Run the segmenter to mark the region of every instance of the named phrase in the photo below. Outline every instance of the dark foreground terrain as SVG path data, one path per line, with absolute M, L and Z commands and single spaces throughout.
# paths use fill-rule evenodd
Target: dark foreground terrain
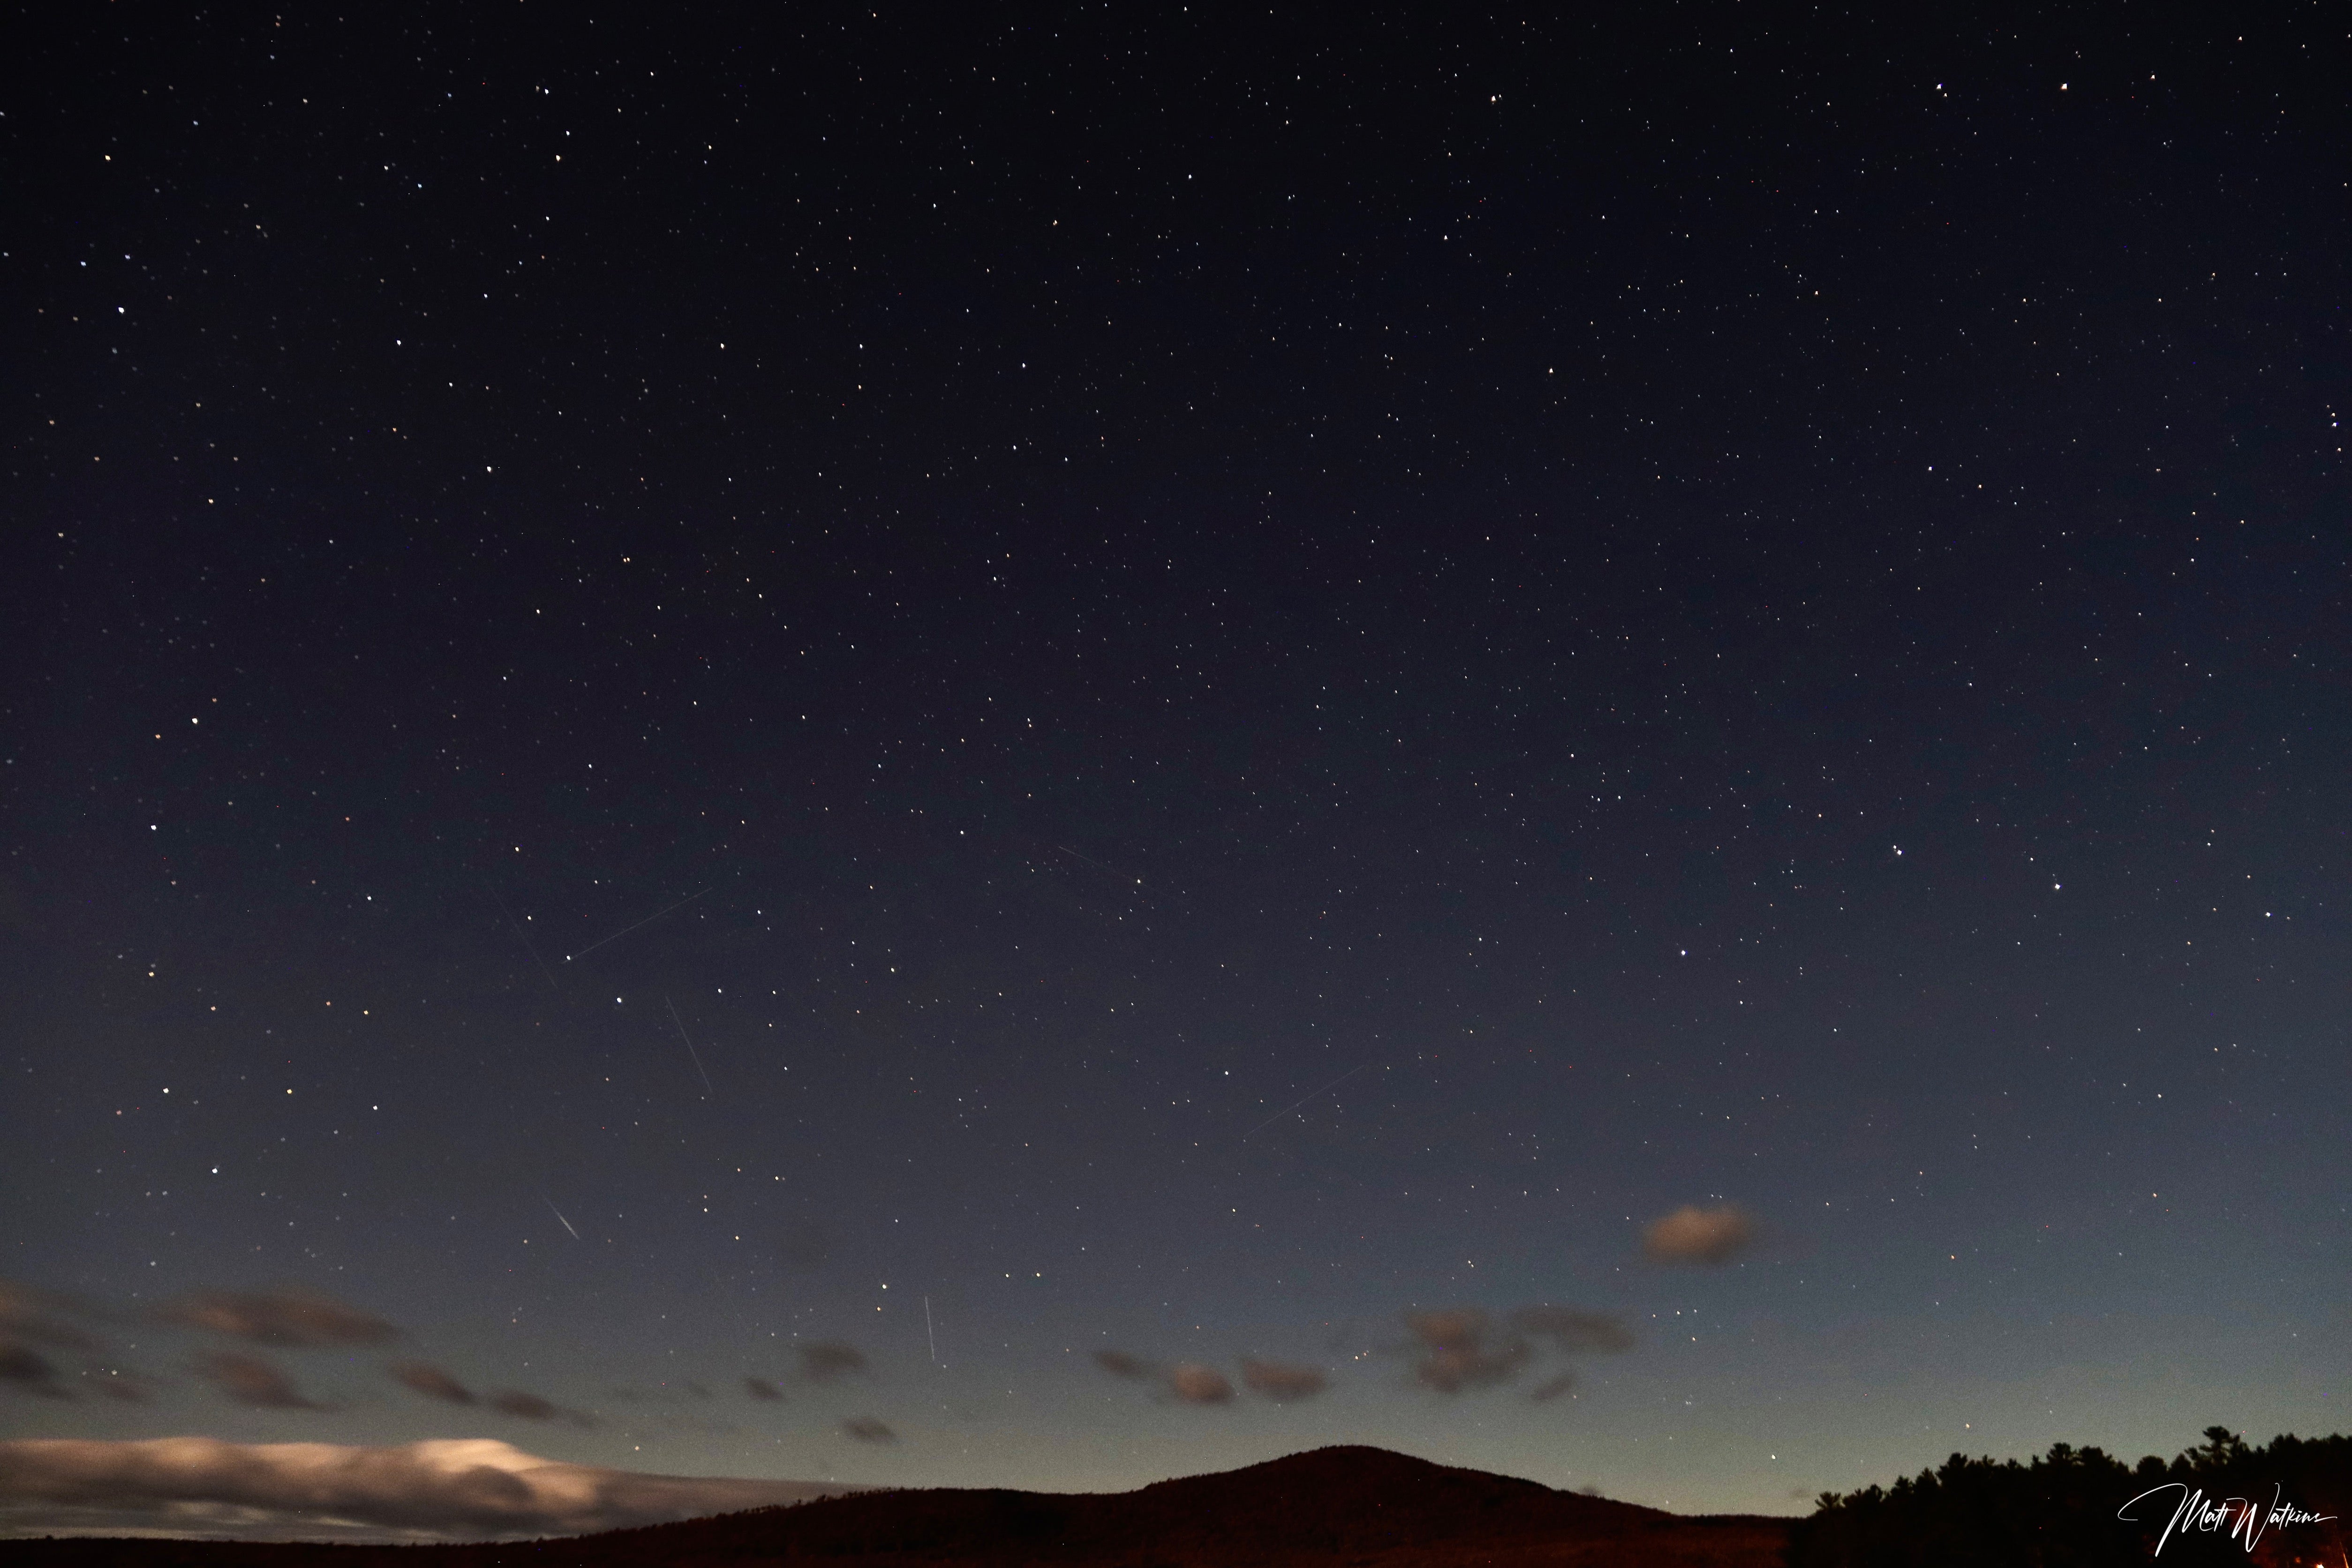
M 1758 1517 L 1683 1518 L 1625 1503 L 1552 1490 L 1537 1483 L 1429 1463 L 1372 1447 L 1328 1447 L 1227 1473 L 1174 1479 L 1120 1495 L 1053 1494 L 1000 1490 L 913 1490 L 852 1496 L 637 1530 L 543 1542 L 431 1547 L 324 1546 L 115 1539 L 0 1542 L 0 1559 L 29 1568 L 209 1568 L 236 1563 L 286 1568 L 476 1568 L 491 1564 L 686 1565 L 849 1561 L 866 1567 L 1027 1563 L 1148 1565 L 1347 1564 L 1370 1568 L 1436 1568 L 1499 1563 L 1611 1568 L 1779 1568 L 1790 1521 Z

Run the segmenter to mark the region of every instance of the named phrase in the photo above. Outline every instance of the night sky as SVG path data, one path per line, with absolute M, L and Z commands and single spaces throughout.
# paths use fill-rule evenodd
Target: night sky
M 2177 1451 L 2216 1421 L 2254 1437 L 2347 1428 L 2347 402 L 2352 43 L 2332 7 L 2082 8 L 1979 24 L 1930 7 L 1542 9 L 611 8 L 511 4 L 355 8 L 19 8 L 5 68 L 0 648 L 0 1434 L 381 1445 L 488 1437 L 554 1460 L 678 1475 L 1101 1490 L 1354 1441 L 1677 1509 L 1774 1511 L 1966 1452 Z

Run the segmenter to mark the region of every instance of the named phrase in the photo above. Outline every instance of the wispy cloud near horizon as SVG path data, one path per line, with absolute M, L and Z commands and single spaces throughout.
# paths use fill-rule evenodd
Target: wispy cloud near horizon
M 868 1372 L 869 1364 L 865 1354 L 854 1346 L 843 1342 L 815 1342 L 799 1346 L 800 1376 L 803 1381 L 813 1384 L 832 1383 L 850 1373 Z
M 200 1291 L 167 1303 L 158 1310 L 163 1320 L 278 1348 L 310 1348 L 387 1343 L 402 1337 L 402 1331 L 389 1322 L 324 1294 L 304 1288 L 253 1292 Z
M 0 1279 L 0 1337 L 65 1350 L 94 1354 L 104 1348 L 102 1341 L 70 1321 L 68 1318 L 95 1316 L 94 1309 L 79 1299 Z
M 323 1411 L 332 1407 L 302 1394 L 293 1381 L 278 1367 L 260 1357 L 222 1352 L 202 1357 L 197 1363 L 199 1372 L 227 1397 L 239 1405 L 259 1409 Z
M 1732 1205 L 1706 1209 L 1686 1205 L 1652 1223 L 1643 1233 L 1643 1252 L 1653 1262 L 1720 1266 L 1746 1248 L 1756 1236 L 1755 1221 L 1744 1211 Z
M 1406 1312 L 1406 1325 L 1421 1343 L 1422 1358 L 1414 1369 L 1415 1379 L 1427 1387 L 1449 1394 L 1505 1382 L 1516 1376 L 1532 1356 L 1529 1345 L 1515 1336 L 1492 1339 L 1490 1321 L 1482 1310 L 1466 1308 Z
M 549 1460 L 491 1439 L 446 1439 L 382 1447 L 307 1443 L 248 1445 L 193 1436 L 131 1442 L 61 1439 L 0 1441 L 0 1535 L 146 1532 L 250 1539 L 323 1538 L 339 1532 L 352 1538 L 446 1540 L 585 1533 L 802 1500 L 863 1489 L 813 1482 L 650 1475 Z
M 67 1399 L 73 1396 L 59 1381 L 58 1369 L 48 1359 L 28 1346 L 0 1339 L 0 1383 L 44 1398 Z
M 1167 1372 L 1165 1381 L 1169 1392 L 1180 1402 L 1196 1405 L 1220 1405 L 1231 1402 L 1234 1394 L 1230 1381 L 1215 1368 L 1204 1364 L 1189 1363 L 1177 1364 Z
M 389 1370 L 395 1381 L 421 1394 L 447 1403 L 470 1405 L 477 1402 L 476 1394 L 453 1375 L 439 1367 L 427 1363 L 410 1362 L 397 1364 Z
M 1280 1404 L 1308 1398 L 1324 1391 L 1329 1379 L 1321 1369 L 1245 1357 L 1242 1363 L 1244 1384 L 1253 1391 Z

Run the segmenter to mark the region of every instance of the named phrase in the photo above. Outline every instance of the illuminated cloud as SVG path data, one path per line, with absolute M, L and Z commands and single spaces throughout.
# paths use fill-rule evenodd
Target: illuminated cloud
M 1167 1371 L 1165 1381 L 1170 1392 L 1181 1402 L 1200 1405 L 1220 1405 L 1228 1403 L 1234 1398 L 1234 1389 L 1228 1379 L 1214 1368 L 1198 1363 L 1181 1363 Z
M 1093 1360 L 1102 1369 L 1122 1378 L 1139 1379 L 1151 1376 L 1156 1370 L 1153 1364 L 1133 1356 L 1113 1349 L 1103 1349 L 1094 1352 Z
M 1407 1312 L 1406 1324 L 1421 1344 L 1422 1358 L 1414 1370 L 1415 1378 L 1424 1385 L 1447 1394 L 1494 1384 L 1516 1376 L 1530 1358 L 1531 1351 L 1525 1342 L 1513 1336 L 1494 1343 L 1489 1341 L 1491 1325 L 1484 1313 L 1473 1308 Z
M 801 1500 L 856 1489 L 786 1481 L 656 1476 L 556 1462 L 487 1439 L 427 1441 L 398 1447 L 365 1447 L 322 1444 L 240 1445 L 197 1436 L 137 1442 L 47 1440 L 0 1442 L 0 1532 L 120 1533 L 132 1529 L 246 1538 L 320 1538 L 341 1531 L 383 1539 L 473 1539 L 565 1534 L 630 1527 Z
M 1727 1205 L 1708 1209 L 1688 1205 L 1650 1224 L 1643 1235 L 1643 1251 L 1652 1261 L 1718 1266 L 1727 1261 L 1752 1241 L 1756 1228 L 1751 1218 L 1737 1207 Z
M 1558 1350 L 1566 1352 L 1628 1351 L 1634 1343 L 1634 1335 L 1617 1315 L 1556 1307 L 1546 1304 L 1519 1309 L 1511 1314 L 1512 1326 L 1520 1333 L 1536 1338 L 1550 1340 Z
M 330 1408 L 301 1394 L 288 1376 L 267 1360 L 242 1354 L 221 1352 L 205 1355 L 198 1361 L 198 1371 L 232 1401 L 256 1408 L 319 1411 Z
M 781 1402 L 784 1396 L 773 1382 L 755 1376 L 745 1376 L 743 1382 L 746 1393 L 754 1400 L 765 1402 Z
M 833 1382 L 850 1373 L 866 1371 L 868 1364 L 866 1357 L 852 1345 L 838 1342 L 816 1342 L 799 1347 L 800 1374 L 803 1381 L 821 1384 Z
M 1286 1402 L 1311 1397 L 1326 1389 L 1328 1379 L 1320 1369 L 1245 1358 L 1242 1363 L 1244 1382 L 1251 1390 L 1277 1402 Z
M 889 1426 L 878 1420 L 868 1417 L 852 1417 L 841 1422 L 841 1431 L 853 1440 L 867 1444 L 885 1445 L 897 1443 L 897 1434 Z
M 391 1375 L 398 1382 L 413 1391 L 431 1398 L 459 1405 L 476 1404 L 476 1395 L 452 1375 L 439 1368 L 423 1363 L 403 1363 L 391 1367 Z
M 161 1310 L 167 1320 L 274 1347 L 296 1348 L 384 1343 L 400 1338 L 400 1331 L 389 1323 L 323 1294 L 301 1289 L 251 1293 L 204 1292 L 179 1299 Z

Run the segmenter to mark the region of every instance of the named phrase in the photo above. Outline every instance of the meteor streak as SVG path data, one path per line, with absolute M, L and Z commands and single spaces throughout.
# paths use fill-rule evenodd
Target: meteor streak
M 1142 886 L 1142 880 L 1065 846 L 1055 845 L 1055 848 L 1061 852 L 1103 871 L 1107 874 L 1139 887 Z
M 585 954 L 661 918 L 708 893 L 711 889 L 707 888 L 639 921 L 583 949 L 577 953 L 566 955 L 566 962 Z
M 665 996 L 665 1002 L 687 1046 L 690 1055 L 705 1085 L 707 1099 L 713 1090 L 710 1081 L 683 1022 L 670 999 Z
M 1353 1068 L 1266 1120 L 1242 1135 L 1243 1141 L 1287 1116 L 1305 1104 L 1332 1089 L 1361 1070 L 1366 1064 L 1360 1064 L 1358 1068 Z
M 489 888 L 501 911 L 552 989 L 558 989 L 556 983 L 528 935 L 505 904 L 502 897 L 494 885 Z

